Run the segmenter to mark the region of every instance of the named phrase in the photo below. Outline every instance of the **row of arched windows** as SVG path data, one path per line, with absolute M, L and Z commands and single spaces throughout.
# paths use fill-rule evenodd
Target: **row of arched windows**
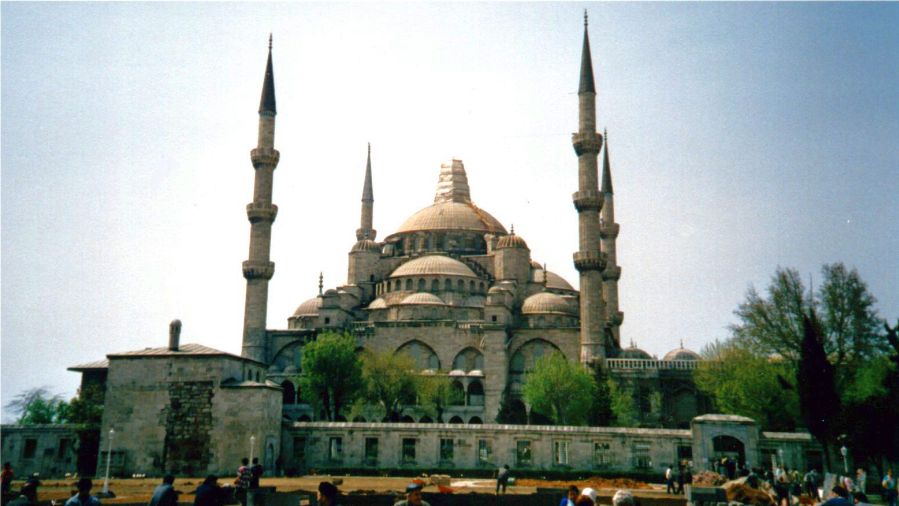
M 466 292 L 471 295 L 482 295 L 486 293 L 486 283 L 482 281 L 478 282 L 474 280 L 457 279 L 443 278 L 442 284 L 440 279 L 431 279 L 429 283 L 425 278 L 405 278 L 403 279 L 390 279 L 383 281 L 376 286 L 376 294 L 379 295 L 390 292 L 399 291 L 409 291 L 424 292 L 429 290 L 434 293 L 442 291 L 449 292 L 454 291 L 464 294 Z

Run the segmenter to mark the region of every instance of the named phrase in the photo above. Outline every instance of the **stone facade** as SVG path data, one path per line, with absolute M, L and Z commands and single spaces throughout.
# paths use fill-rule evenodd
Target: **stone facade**
M 3 425 L 0 431 L 2 438 L 2 458 L 4 462 L 11 462 L 16 476 L 20 479 L 37 473 L 41 476 L 60 476 L 77 471 L 76 464 L 78 437 L 75 427 L 68 425 L 34 425 L 30 426 L 14 425 Z

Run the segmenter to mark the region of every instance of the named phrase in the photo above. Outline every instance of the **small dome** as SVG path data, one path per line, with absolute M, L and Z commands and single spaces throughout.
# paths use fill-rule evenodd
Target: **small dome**
M 483 371 L 478 369 L 474 369 L 469 372 L 468 375 L 469 376 L 483 377 L 484 375 Z
M 557 274 L 551 271 L 544 271 L 541 265 L 534 271 L 533 278 L 535 283 L 543 284 L 544 276 L 546 274 L 546 288 L 551 289 L 566 291 L 576 291 L 570 283 L 569 283 L 563 278 Z
M 662 360 L 668 361 L 677 360 L 696 361 L 701 360 L 700 355 L 693 351 L 682 347 L 672 350 L 665 355 Z
M 385 309 L 388 307 L 386 301 L 382 298 L 379 297 L 372 301 L 367 307 L 367 309 Z
M 452 377 L 456 377 L 465 376 L 465 372 L 461 370 L 457 369 L 456 369 L 449 371 L 448 375 Z
M 302 303 L 294 312 L 293 316 L 317 316 L 322 305 L 322 298 L 323 297 L 319 296 L 308 300 Z
M 350 252 L 369 252 L 380 253 L 380 246 L 374 241 L 368 239 L 364 239 L 355 243 L 352 248 Z
M 483 308 L 485 305 L 485 297 L 477 295 L 467 297 L 462 303 L 461 306 L 466 307 L 472 307 Z
M 400 303 L 404 305 L 445 305 L 445 302 L 435 295 L 428 293 L 420 292 L 408 296 Z
M 570 304 L 564 299 L 561 296 L 547 292 L 540 292 L 527 298 L 522 305 L 522 314 L 545 314 L 549 313 L 571 315 L 572 311 Z
M 445 275 L 477 278 L 475 274 L 468 266 L 461 262 L 452 258 L 441 255 L 427 255 L 409 261 L 401 265 L 391 273 L 390 277 L 432 275 Z
M 630 347 L 621 350 L 616 358 L 631 359 L 653 359 L 647 352 L 643 350 L 638 348 L 632 343 Z
M 500 237 L 497 243 L 496 247 L 497 249 L 512 248 L 528 249 L 526 242 L 519 236 L 518 236 L 513 233 L 511 234 Z

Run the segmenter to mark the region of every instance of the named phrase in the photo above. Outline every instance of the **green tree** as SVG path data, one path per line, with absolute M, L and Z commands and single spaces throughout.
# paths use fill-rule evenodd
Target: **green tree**
M 597 388 L 591 373 L 577 363 L 570 362 L 558 353 L 554 353 L 537 361 L 533 370 L 527 373 L 522 389 L 524 399 L 531 405 L 534 412 L 544 414 L 557 424 L 568 425 L 584 425 L 588 422 Z
M 607 381 L 610 397 L 610 402 L 611 412 L 613 416 L 612 425 L 620 427 L 633 427 L 637 425 L 638 415 L 633 389 L 617 381 L 613 378 L 609 377 Z
M 797 377 L 800 410 L 804 421 L 809 431 L 824 447 L 825 463 L 830 467 L 828 449 L 839 426 L 840 400 L 835 387 L 835 375 L 833 365 L 829 362 L 823 346 L 824 337 L 814 312 L 803 320 L 804 335 Z
M 590 425 L 595 426 L 611 426 L 614 420 L 614 415 L 612 411 L 612 402 L 608 371 L 600 362 L 596 362 L 592 365 L 594 382 L 597 387 L 593 402 Z
M 438 423 L 443 423 L 443 413 L 448 406 L 464 404 L 464 395 L 458 388 L 453 388 L 453 384 L 450 377 L 441 375 L 431 375 L 429 376 L 419 376 L 417 379 L 418 404 L 425 412 L 435 417 Z
M 104 390 L 99 384 L 90 384 L 81 389 L 77 395 L 68 402 L 67 421 L 77 425 L 76 431 L 78 437 L 77 450 L 77 469 L 80 474 L 92 474 L 97 468 L 97 461 L 99 454 L 100 431 L 104 402 Z
M 67 421 L 68 405 L 59 394 L 51 394 L 46 386 L 27 390 L 21 393 L 5 405 L 6 409 L 17 415 L 16 423 L 23 425 L 29 425 L 63 423 Z
M 298 379 L 305 400 L 324 413 L 326 420 L 337 420 L 343 407 L 352 403 L 362 386 L 362 364 L 355 351 L 356 346 L 354 338 L 348 334 L 322 333 L 313 341 L 304 346 L 302 354 L 302 374 Z
M 415 362 L 408 354 L 402 353 L 383 352 L 374 354 L 366 354 L 363 359 L 362 370 L 363 386 L 363 397 L 369 403 L 379 406 L 389 421 L 394 422 L 399 421 L 402 406 L 414 403 L 418 384 L 419 376 L 415 369 Z
M 693 375 L 697 388 L 711 398 L 719 412 L 746 416 L 758 421 L 765 430 L 795 431 L 795 420 L 799 417 L 798 397 L 794 387 L 795 365 L 779 356 L 770 357 L 757 354 L 740 340 L 731 339 L 724 342 L 715 342 L 705 346 L 701 353 L 705 359 L 699 363 Z

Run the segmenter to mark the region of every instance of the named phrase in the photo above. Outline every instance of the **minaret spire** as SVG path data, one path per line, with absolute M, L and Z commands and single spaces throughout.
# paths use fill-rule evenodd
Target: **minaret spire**
M 274 147 L 275 119 L 276 113 L 271 44 L 270 34 L 268 55 L 260 103 L 257 147 L 251 151 L 251 159 L 255 172 L 254 181 L 253 200 L 247 207 L 247 215 L 251 225 L 249 252 L 249 259 L 243 263 L 243 274 L 247 282 L 243 336 L 242 355 L 264 363 L 268 358 L 266 325 L 267 313 L 268 283 L 274 273 L 274 263 L 270 261 L 271 228 L 277 214 L 277 207 L 272 203 L 273 181 L 273 173 L 279 162 L 279 153 Z
M 596 132 L 596 113 L 594 80 L 585 12 L 585 21 L 578 96 L 579 108 L 579 131 L 572 136 L 573 146 L 578 158 L 578 191 L 573 194 L 573 202 L 578 213 L 579 249 L 574 255 L 574 264 L 580 275 L 580 361 L 586 364 L 604 360 L 606 327 L 603 293 L 603 274 L 606 258 L 600 251 L 600 210 L 603 204 L 603 195 L 599 192 L 597 158 L 602 145 L 602 136 Z
M 609 140 L 605 131 L 605 138 L 602 181 L 603 205 L 601 212 L 601 248 L 606 257 L 607 262 L 603 275 L 603 287 L 606 305 L 606 320 L 611 332 L 614 345 L 620 348 L 620 328 L 624 315 L 619 309 L 618 281 L 621 275 L 621 269 L 617 263 L 616 241 L 620 228 L 619 224 L 615 223 L 614 208 L 614 199 L 609 151 Z
M 369 142 L 362 196 L 362 203 L 360 227 L 356 232 L 357 241 L 366 240 L 374 240 L 376 236 L 376 230 L 373 229 L 373 197 L 372 180 L 371 157 L 371 146 Z

